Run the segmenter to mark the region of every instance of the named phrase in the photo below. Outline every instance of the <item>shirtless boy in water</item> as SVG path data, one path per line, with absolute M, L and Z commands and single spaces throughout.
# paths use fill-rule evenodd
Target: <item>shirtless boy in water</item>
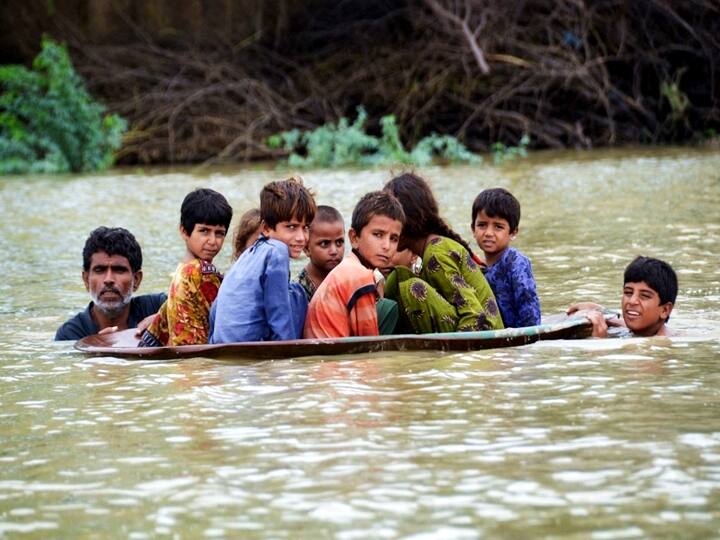
M 644 337 L 673 335 L 673 331 L 666 325 L 671 313 L 677 296 L 678 283 L 676 274 L 670 265 L 662 260 L 639 256 L 628 265 L 624 273 L 624 284 L 621 304 L 623 321 L 611 322 L 611 326 L 625 326 L 636 336 Z M 608 337 L 608 323 L 602 315 L 603 306 L 590 302 L 582 302 L 571 305 L 567 311 L 569 315 L 581 310 L 589 310 L 587 315 L 593 324 L 593 337 Z

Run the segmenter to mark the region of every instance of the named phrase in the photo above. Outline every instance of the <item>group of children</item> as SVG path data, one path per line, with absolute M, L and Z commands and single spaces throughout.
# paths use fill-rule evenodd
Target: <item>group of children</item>
M 222 248 L 233 212 L 224 196 L 210 189 L 197 189 L 186 196 L 181 208 L 180 232 L 187 247 L 186 257 L 175 272 L 166 301 L 142 335 L 141 345 L 154 346 L 382 335 L 387 334 L 492 330 L 541 324 L 541 311 L 530 260 L 510 245 L 519 230 L 520 204 L 512 194 L 501 188 L 483 190 L 472 204 L 471 230 L 485 257 L 482 261 L 440 215 L 438 204 L 427 181 L 414 173 L 404 173 L 390 180 L 383 189 L 365 194 L 354 208 L 348 233 L 351 251 L 345 255 L 345 226 L 341 213 L 329 206 L 316 206 L 314 196 L 299 177 L 268 183 L 260 192 L 260 207 L 243 214 L 234 237 L 233 265 L 223 279 L 212 262 Z M 626 279 L 623 306 L 623 317 L 634 332 L 662 333 L 677 293 L 677 279 L 671 297 L 656 295 L 664 308 L 640 314 L 654 278 L 646 278 L 642 270 Z M 599 305 L 585 303 L 571 306 L 569 312 L 588 309 L 598 337 L 608 330 Z M 310 259 L 294 281 L 290 275 L 290 261 L 304 254 Z M 639 298 L 625 314 L 625 296 Z M 654 315 L 657 319 L 642 327 Z

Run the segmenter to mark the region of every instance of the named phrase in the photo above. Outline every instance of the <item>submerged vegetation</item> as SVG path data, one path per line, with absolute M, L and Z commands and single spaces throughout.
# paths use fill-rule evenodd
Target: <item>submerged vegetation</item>
M 394 115 L 388 115 L 381 118 L 380 123 L 382 132 L 379 138 L 365 132 L 365 125 L 368 115 L 362 106 L 357 109 L 357 118 L 351 124 L 347 118 L 343 117 L 336 123 L 328 123 L 313 130 L 302 132 L 296 129 L 279 133 L 268 138 L 267 145 L 272 148 L 282 148 L 289 153 L 288 164 L 293 167 L 333 167 L 349 165 L 375 166 L 399 163 L 420 166 L 431 164 L 435 159 L 453 163 L 479 163 L 482 159 L 471 152 L 454 137 L 432 134 L 420 140 L 411 151 L 406 150 L 400 138 L 398 127 Z
M 18 65 L 0 65 L 0 174 L 27 173 L 53 173 L 91 171 L 105 169 L 113 163 L 113 151 L 119 148 L 127 123 L 115 114 L 104 114 L 105 108 L 93 100 L 86 90 L 82 80 L 75 71 L 65 48 L 49 39 L 43 39 L 41 51 L 35 59 L 31 69 Z

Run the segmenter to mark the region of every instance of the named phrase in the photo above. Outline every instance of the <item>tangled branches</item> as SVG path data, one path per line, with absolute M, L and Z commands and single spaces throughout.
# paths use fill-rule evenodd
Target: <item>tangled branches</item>
M 77 66 L 95 95 L 130 121 L 131 130 L 119 157 L 122 161 L 140 163 L 237 161 L 277 156 L 279 151 L 264 144 L 269 135 L 294 128 L 310 129 L 353 113 L 357 105 L 365 105 L 372 121 L 393 113 L 402 129 L 402 138 L 412 144 L 432 132 L 457 136 L 474 150 L 486 150 L 496 141 L 514 145 L 527 133 L 535 147 L 578 147 L 687 140 L 703 130 L 720 128 L 717 71 L 720 54 L 720 8 L 714 0 L 628 2 L 624 0 L 574 0 L 509 2 L 498 0 L 427 0 L 406 3 L 400 0 L 363 1 L 362 11 L 343 9 L 344 3 L 283 2 L 282 19 L 264 22 L 277 31 L 238 37 L 234 44 L 175 42 L 163 45 L 145 35 L 121 44 L 89 43 L 82 34 L 65 32 Z

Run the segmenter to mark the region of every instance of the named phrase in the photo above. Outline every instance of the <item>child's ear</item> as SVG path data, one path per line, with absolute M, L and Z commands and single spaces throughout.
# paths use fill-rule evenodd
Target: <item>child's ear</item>
M 273 228 L 269 227 L 267 223 L 263 220 L 261 223 L 260 227 L 260 231 L 262 235 L 268 237 L 271 232 L 272 230 L 273 232 Z
M 187 240 L 191 235 L 191 233 L 188 233 L 182 224 L 180 224 L 179 227 L 179 232 L 182 238 Z
M 359 241 L 359 237 L 358 236 L 353 228 L 348 229 L 348 237 L 350 241 L 351 245 L 353 249 L 357 248 L 357 245 Z
M 666 302 L 666 303 L 661 306 L 660 305 L 661 310 L 660 315 L 663 320 L 663 321 L 667 321 L 671 313 L 674 306 L 672 302 Z
M 515 230 L 510 233 L 510 240 L 514 240 L 516 238 L 519 233 L 519 228 L 518 226 Z

